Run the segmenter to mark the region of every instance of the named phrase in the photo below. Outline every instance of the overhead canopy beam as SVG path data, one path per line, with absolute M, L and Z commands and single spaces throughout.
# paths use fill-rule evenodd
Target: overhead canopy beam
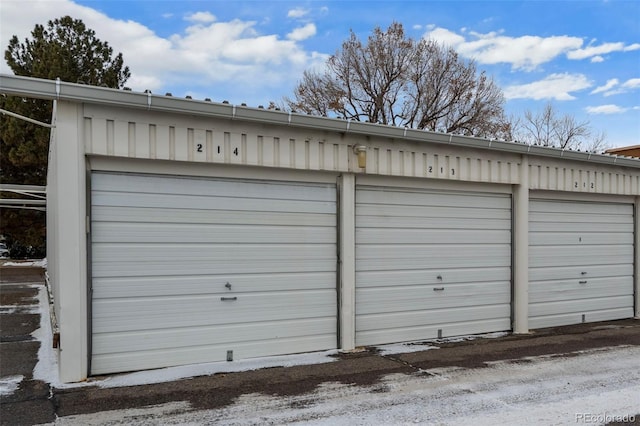
M 9 184 L 0 184 L 0 192 L 8 192 L 18 194 L 23 197 L 15 198 L 0 198 L 0 208 L 16 208 L 46 211 L 46 187 L 42 186 Z

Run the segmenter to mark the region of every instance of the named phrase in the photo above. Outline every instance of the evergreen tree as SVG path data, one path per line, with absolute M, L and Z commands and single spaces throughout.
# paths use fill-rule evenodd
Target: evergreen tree
M 94 31 L 86 27 L 82 21 L 66 16 L 48 22 L 47 26 L 36 25 L 28 38 L 21 43 L 14 34 L 3 56 L 15 75 L 49 79 L 59 78 L 63 81 L 121 89 L 130 76 L 129 68 L 125 66 L 121 52 L 114 56 L 113 51 L 109 44 L 97 38 Z M 0 183 L 35 185 L 46 185 L 47 161 L 50 129 L 4 115 L 0 119 Z M 42 213 L 27 210 L 1 209 L 0 214 L 1 233 L 17 245 L 38 247 L 43 251 L 45 221 Z M 0 108 L 43 122 L 51 123 L 52 101 L 3 96 L 0 99 Z

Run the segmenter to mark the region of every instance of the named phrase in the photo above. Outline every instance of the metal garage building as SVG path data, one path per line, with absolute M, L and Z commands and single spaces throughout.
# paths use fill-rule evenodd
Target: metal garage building
M 388 343 L 494 331 L 524 332 L 541 327 L 640 316 L 638 253 L 640 190 L 640 159 L 585 153 L 200 101 L 4 75 L 0 77 L 1 93 L 55 100 L 47 191 L 49 271 L 60 332 L 60 374 L 63 381 L 80 381 L 91 375 L 187 364 Z

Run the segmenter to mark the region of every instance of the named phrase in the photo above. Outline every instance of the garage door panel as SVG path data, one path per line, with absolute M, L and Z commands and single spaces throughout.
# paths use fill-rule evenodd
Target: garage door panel
M 458 192 L 456 196 L 452 196 L 450 192 L 431 191 L 427 192 L 419 190 L 395 188 L 381 189 L 378 187 L 370 187 L 358 185 L 358 191 L 356 195 L 358 204 L 362 206 L 369 204 L 379 204 L 384 206 L 395 205 L 442 207 L 458 207 L 464 209 L 473 208 L 484 209 L 510 209 L 510 197 L 505 195 L 488 194 L 484 195 L 468 192 Z
M 533 316 L 542 316 L 551 315 L 559 313 L 570 313 L 572 312 L 581 314 L 587 312 L 614 309 L 620 309 L 621 306 L 628 306 L 632 308 L 633 296 L 621 296 L 603 297 L 596 300 L 592 299 L 586 300 L 565 300 L 553 302 L 539 303 L 534 303 L 530 305 L 530 311 Z
M 509 246 L 504 244 L 486 244 L 478 242 L 479 243 L 459 244 L 443 244 L 439 245 L 425 244 L 364 244 L 360 246 L 358 253 L 358 257 L 362 259 L 374 259 L 382 257 L 397 259 L 398 258 L 402 259 L 449 258 L 456 256 L 465 259 L 470 259 L 480 257 L 486 258 L 486 254 L 478 251 L 478 247 L 484 247 L 490 250 L 498 256 L 503 255 L 509 256 Z M 501 261 L 495 261 L 496 265 L 502 263 Z M 417 259 L 416 264 L 422 263 Z
M 131 193 L 138 194 L 150 194 L 163 197 L 172 195 L 204 197 L 209 198 L 222 198 L 226 197 L 252 199 L 295 200 L 313 200 L 322 199 L 335 202 L 336 198 L 335 186 L 331 184 L 323 184 L 248 180 L 218 179 L 148 175 L 135 175 L 135 186 L 130 185 L 132 175 L 119 174 L 94 173 L 92 177 L 92 190 L 97 194 L 101 192 L 120 194 L 126 196 Z M 310 186 L 321 190 L 309 191 Z M 158 184 L 160 178 L 162 185 Z M 99 197 L 95 199 L 99 203 Z M 241 187 L 241 192 L 237 191 Z
M 585 270 L 584 264 L 577 266 L 566 266 L 550 268 L 548 267 L 529 268 L 529 279 L 531 282 L 536 281 L 547 281 L 573 279 L 580 277 Z M 588 274 L 588 278 L 603 278 L 628 277 L 633 275 L 633 264 L 612 264 L 608 265 L 589 265 Z
M 532 199 L 530 203 L 531 212 L 529 227 L 529 316 L 530 328 L 564 325 L 588 321 L 597 321 L 605 319 L 619 319 L 633 316 L 634 230 L 633 208 L 631 204 L 545 200 Z
M 575 300 L 593 298 L 601 298 L 615 296 L 627 296 L 633 292 L 633 282 L 624 276 L 619 277 L 614 277 L 598 278 L 590 277 L 584 280 L 586 284 L 580 284 L 580 281 L 574 279 L 568 280 L 558 280 L 538 282 L 529 292 L 529 299 L 531 303 L 550 302 L 563 298 Z
M 380 344 L 433 337 L 472 333 L 476 330 L 494 331 L 510 329 L 511 231 L 511 198 L 506 195 L 400 188 L 369 187 L 357 185 L 356 192 L 356 345 Z M 500 319 L 495 321 L 495 311 Z
M 400 312 L 406 311 L 430 309 L 502 304 L 510 302 L 510 293 L 504 281 L 494 283 L 483 283 L 482 288 L 476 285 L 469 285 L 460 284 L 436 286 L 421 286 L 382 288 L 356 289 L 357 304 L 356 309 L 356 315 L 365 315 L 375 313 Z M 421 303 L 416 303 L 417 299 Z
M 284 255 L 290 259 L 309 259 L 314 258 L 316 253 L 320 253 L 321 257 L 330 253 L 335 256 L 335 245 L 323 243 L 313 244 L 238 244 L 223 243 L 217 244 L 198 243 L 192 244 L 184 242 L 177 243 L 171 242 L 165 244 L 151 244 L 115 243 L 95 244 L 95 249 L 93 253 L 102 259 L 106 259 L 110 262 L 123 262 L 128 261 L 132 262 L 150 257 L 156 260 L 165 261 L 188 259 L 194 261 L 232 262 L 239 258 L 261 261 L 265 260 L 274 261 L 280 260 Z
M 212 199 L 211 197 L 182 195 L 163 195 L 140 193 L 114 193 L 104 192 L 95 194 L 95 207 L 103 205 L 112 206 L 126 206 L 135 205 L 142 208 L 169 208 L 184 205 L 188 205 L 195 209 L 234 211 L 244 211 L 255 212 L 257 207 L 261 211 L 268 212 L 323 213 L 328 214 L 332 213 L 333 206 L 331 201 L 282 200 L 258 199 L 252 199 L 229 197 Z
M 530 212 L 530 218 L 531 222 L 572 223 L 582 223 L 587 224 L 598 223 L 606 227 L 618 223 L 631 223 L 632 221 L 627 214 L 588 213 L 591 212 L 583 210 L 580 212 L 571 213 L 567 212 Z M 592 205 L 587 205 L 584 209 L 590 209 Z M 597 230 L 602 231 L 602 227 Z
M 232 284 L 233 291 L 238 294 L 262 291 L 283 291 L 295 289 L 302 291 L 324 289 L 335 290 L 335 271 L 325 272 L 260 274 L 214 275 L 149 276 L 133 277 L 118 277 L 94 278 L 94 289 L 93 294 L 95 299 L 125 297 L 136 297 L 177 296 L 205 294 L 214 289 L 228 291 L 224 286 L 228 283 Z
M 429 219 L 428 222 L 424 219 L 420 218 L 402 218 L 382 216 L 378 217 L 364 216 L 358 216 L 358 227 L 365 229 L 368 228 L 379 228 L 383 227 L 390 228 L 425 228 L 425 224 L 428 223 L 431 227 L 439 229 L 458 229 L 463 230 L 467 229 L 492 230 L 502 230 L 510 226 L 511 221 L 502 219 L 491 219 L 474 221 L 466 219 L 448 218 L 437 218 Z
M 92 313 L 92 373 L 97 374 L 184 364 L 225 360 L 227 350 L 234 351 L 235 359 L 251 356 L 263 356 L 335 348 L 337 343 L 336 248 L 336 185 L 249 181 L 93 173 L 92 178 L 92 275 L 93 296 Z
M 360 345 L 374 345 L 383 342 L 391 343 L 413 341 L 420 341 L 442 337 L 484 333 L 507 330 L 511 327 L 509 318 L 502 318 L 498 319 L 489 319 L 442 324 L 418 326 L 414 327 L 405 327 L 390 329 L 382 329 L 359 332 Z M 445 329 L 447 334 L 443 334 Z
M 620 215 L 626 218 L 634 210 L 630 204 L 616 203 L 586 202 L 581 202 L 537 199 L 533 198 L 530 207 L 531 214 L 542 213 L 546 214 L 553 213 L 558 213 L 567 217 L 574 215 L 596 215 L 603 214 L 605 219 L 603 222 L 609 221 L 612 216 Z
M 225 361 L 229 347 L 228 343 L 203 346 L 176 347 L 169 349 L 164 349 L 145 351 L 136 351 L 114 354 L 103 354 L 95 355 L 92 360 L 92 368 L 93 374 L 105 374 L 113 371 L 131 371 L 165 367 L 168 359 L 173 359 L 176 365 L 182 365 L 200 363 L 204 360 L 208 362 Z M 233 344 L 233 355 L 236 360 L 282 354 L 286 348 L 295 348 L 291 353 L 298 353 L 316 351 L 320 348 L 335 346 L 335 334 L 330 335 L 308 336 L 298 338 L 252 341 Z M 128 369 L 122 370 L 123 366 Z
M 466 249 L 464 253 L 458 253 L 454 250 L 431 251 L 428 262 L 423 258 L 415 256 L 408 257 L 385 256 L 382 252 L 376 258 L 372 253 L 369 257 L 363 256 L 356 257 L 358 271 L 396 270 L 418 270 L 430 265 L 437 265 L 443 270 L 455 268 L 459 266 L 471 268 L 481 268 L 485 266 L 490 268 L 510 266 L 510 250 L 505 248 L 497 249 L 492 248 L 491 252 L 496 256 L 489 260 L 486 255 Z
M 135 322 L 136 329 L 141 330 L 157 329 L 198 325 L 231 324 L 246 322 L 255 323 L 262 321 L 274 321 L 335 316 L 335 293 L 330 290 L 291 292 L 267 292 L 246 294 L 226 293 L 219 295 L 201 295 L 178 297 L 132 298 L 95 301 L 92 314 L 95 322 L 94 333 L 125 331 Z M 237 297 L 232 301 L 222 301 L 222 297 Z
M 530 328 L 535 329 L 581 323 L 584 315 L 584 322 L 594 322 L 614 320 L 624 318 L 628 318 L 633 316 L 633 308 L 619 308 L 617 309 L 609 309 L 594 311 L 590 311 L 584 314 L 575 312 L 563 314 L 557 314 L 545 316 L 540 316 L 530 319 Z
M 209 243 L 213 236 L 221 243 L 269 243 L 275 241 L 282 244 L 301 243 L 312 241 L 319 243 L 335 244 L 336 237 L 332 231 L 333 228 L 325 229 L 319 226 L 260 226 L 184 224 L 164 224 L 103 222 L 96 224 L 92 230 L 94 236 L 92 240 L 96 243 L 160 243 L 167 244 L 167 241 L 180 241 L 184 243 Z
M 570 233 L 564 232 L 536 232 L 530 236 L 530 246 L 577 245 L 583 245 L 587 246 L 592 245 L 596 246 L 605 245 L 628 245 L 633 246 L 633 235 L 628 233 L 618 232 L 591 232 L 587 233 L 581 232 Z
M 510 274 L 510 270 L 508 266 L 505 267 L 470 268 L 436 269 L 398 270 L 362 271 L 356 272 L 356 281 L 359 282 L 358 288 L 363 289 L 374 287 L 385 287 L 391 282 L 398 286 L 419 285 L 438 285 L 442 282 L 438 279 L 438 276 L 446 276 L 448 283 L 452 284 L 470 282 L 491 282 L 503 279 Z
M 258 215 L 250 211 L 234 211 L 232 215 L 226 210 L 187 209 L 123 207 L 111 207 L 103 206 L 92 212 L 92 219 L 97 223 L 105 221 L 116 222 L 159 223 L 178 223 L 230 225 L 253 225 L 276 226 L 280 225 L 333 227 L 336 223 L 335 214 L 322 214 L 286 212 L 280 212 L 271 214 L 267 212 Z
M 487 233 L 486 229 L 477 230 L 463 229 L 416 229 L 406 228 L 384 229 L 374 228 L 372 229 L 358 229 L 356 232 L 356 239 L 362 244 L 378 244 L 383 241 L 387 244 L 424 244 L 427 240 L 431 246 L 440 247 L 443 245 L 469 241 L 481 241 L 487 244 L 502 244 L 510 238 L 510 232 L 502 230 Z
M 356 329 L 359 331 L 371 331 L 389 329 L 401 329 L 405 327 L 415 327 L 416 324 L 422 323 L 436 325 L 442 325 L 456 323 L 462 318 L 469 322 L 486 320 L 487 318 L 494 319 L 499 319 L 504 318 L 505 311 L 510 309 L 509 303 L 504 304 L 499 304 L 476 306 L 458 307 L 454 309 L 444 308 L 427 309 L 416 311 L 407 311 L 380 313 L 359 316 L 356 322 Z
M 529 228 L 530 232 L 561 232 L 584 233 L 589 231 L 585 223 L 573 222 L 529 222 Z M 621 223 L 609 223 L 604 225 L 607 232 L 620 233 L 626 233 L 629 227 L 629 224 Z M 600 230 L 593 230 L 596 232 L 600 232 Z M 592 224 L 588 226 L 594 225 Z
M 101 333 L 93 342 L 94 346 L 99 353 L 106 354 L 115 354 L 130 351 L 143 351 L 163 349 L 167 349 L 166 341 L 172 342 L 174 346 L 180 347 L 231 344 L 254 340 L 303 338 L 309 335 L 332 335 L 337 325 L 335 318 L 314 318 L 292 321 L 270 321 L 257 324 L 231 324 L 208 326 L 176 328 L 165 330 L 149 330 L 121 333 Z
M 226 262 L 222 261 L 208 261 L 204 259 L 200 261 L 183 260 L 159 261 L 155 260 L 144 261 L 144 266 L 149 270 L 140 270 L 140 261 L 126 262 L 97 262 L 93 265 L 94 277 L 121 277 L 125 276 L 142 277 L 149 275 L 150 271 L 154 274 L 173 276 L 181 276 L 179 268 L 186 268 L 189 274 L 200 275 L 216 275 L 221 273 L 220 268 L 225 266 L 224 274 L 265 273 L 284 273 L 307 272 L 314 273 L 320 271 L 326 271 L 335 263 L 335 259 L 318 260 L 314 265 L 305 264 L 302 259 L 292 260 L 283 259 L 276 262 L 269 260 L 255 260 L 249 263 L 241 259 Z M 115 267 L 119 268 L 117 272 L 113 271 Z
M 603 245 L 601 246 L 581 246 L 578 248 L 574 246 L 538 246 L 530 247 L 529 253 L 532 265 L 543 265 L 546 267 L 556 267 L 585 265 L 585 259 L 589 259 L 589 264 L 594 265 L 623 265 L 629 263 L 629 256 L 633 255 L 633 246 L 624 245 L 620 246 Z
M 402 218 L 408 218 L 437 219 L 445 217 L 463 219 L 494 219 L 511 220 L 510 214 L 508 207 L 504 209 L 489 208 L 473 209 L 462 207 L 452 207 L 428 205 L 417 206 L 411 205 L 399 205 L 369 204 L 359 203 L 357 207 L 357 214 L 361 216 L 390 216 Z

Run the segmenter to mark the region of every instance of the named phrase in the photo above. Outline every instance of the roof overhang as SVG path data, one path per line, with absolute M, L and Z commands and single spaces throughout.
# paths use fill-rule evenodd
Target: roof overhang
M 155 111 L 213 117 L 275 125 L 280 125 L 370 136 L 426 143 L 434 143 L 520 154 L 636 168 L 640 168 L 640 159 L 625 156 L 578 151 L 465 136 L 362 122 L 241 106 L 214 102 L 155 95 L 147 93 L 129 91 L 27 77 L 0 74 L 0 92 L 9 95 L 103 105 L 110 105 Z

